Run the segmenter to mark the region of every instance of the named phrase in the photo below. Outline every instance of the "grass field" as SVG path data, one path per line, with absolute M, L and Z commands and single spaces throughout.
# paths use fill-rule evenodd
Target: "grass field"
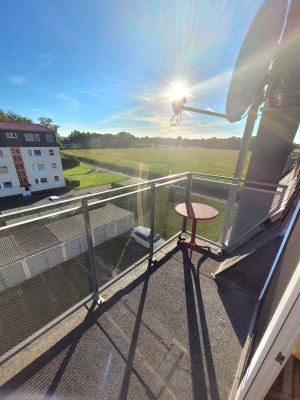
M 98 168 L 93 167 L 83 164 L 80 165 L 80 166 L 64 170 L 64 177 L 72 181 L 79 181 L 81 184 L 74 189 L 84 189 L 92 187 L 104 185 L 122 181 L 128 178 L 119 174 L 109 173 Z
M 200 148 L 140 148 L 136 149 L 98 149 L 76 150 L 64 150 L 63 153 L 75 156 L 82 160 L 97 166 L 106 168 L 130 175 L 145 178 L 155 178 L 172 174 L 190 171 L 211 174 L 227 176 L 233 176 L 238 155 L 238 151 L 232 150 L 219 150 Z M 244 176 L 249 163 L 250 153 L 249 151 L 246 161 L 244 171 Z

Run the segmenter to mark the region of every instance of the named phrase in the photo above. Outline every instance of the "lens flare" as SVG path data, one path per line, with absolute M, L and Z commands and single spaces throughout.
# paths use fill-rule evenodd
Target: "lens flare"
M 171 87 L 168 93 L 171 102 L 175 100 L 181 99 L 183 97 L 191 96 L 186 86 L 182 83 L 171 83 Z

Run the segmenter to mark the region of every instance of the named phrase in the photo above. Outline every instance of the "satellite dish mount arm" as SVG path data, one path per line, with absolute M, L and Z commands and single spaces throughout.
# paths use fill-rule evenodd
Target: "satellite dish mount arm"
M 183 98 L 173 101 L 172 104 L 173 110 L 175 114 L 177 114 L 183 111 L 189 111 L 203 114 L 207 115 L 214 116 L 227 119 L 227 115 L 225 114 L 215 112 L 201 109 L 184 106 L 184 105 L 186 102 L 186 97 L 181 97 Z

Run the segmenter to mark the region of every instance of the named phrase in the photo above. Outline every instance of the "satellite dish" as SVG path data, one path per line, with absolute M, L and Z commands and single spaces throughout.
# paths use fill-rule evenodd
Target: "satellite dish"
M 251 103 L 259 88 L 264 82 L 270 63 L 274 60 L 274 56 L 284 23 L 287 6 L 287 0 L 265 0 L 253 21 L 246 36 L 239 54 L 231 80 L 227 98 L 226 111 L 227 118 L 230 122 L 234 122 L 240 119 Z

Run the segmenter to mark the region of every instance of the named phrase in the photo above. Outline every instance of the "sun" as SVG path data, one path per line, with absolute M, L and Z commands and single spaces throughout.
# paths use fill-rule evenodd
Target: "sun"
M 183 97 L 190 96 L 190 94 L 185 84 L 183 83 L 171 83 L 171 87 L 169 90 L 168 94 L 171 102 L 175 100 L 181 99 Z

